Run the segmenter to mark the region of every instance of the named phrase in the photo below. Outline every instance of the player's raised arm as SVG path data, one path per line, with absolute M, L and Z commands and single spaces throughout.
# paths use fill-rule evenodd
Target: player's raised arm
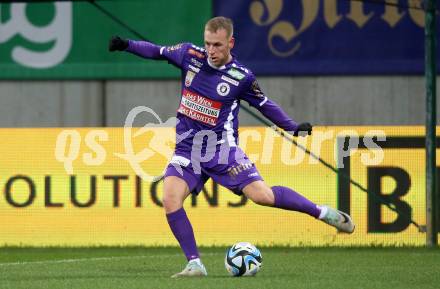
M 137 55 L 144 58 L 153 59 L 161 59 L 161 52 L 160 54 L 161 47 L 150 42 L 146 41 L 139 41 L 124 39 L 118 36 L 114 36 L 110 39 L 108 48 L 110 52 L 117 51 L 126 51 Z
M 124 39 L 118 36 L 113 36 L 109 42 L 109 48 L 108 46 L 110 52 L 117 51 L 124 51 L 129 52 L 138 56 L 149 59 L 159 59 L 168 60 L 168 62 L 180 68 L 187 50 L 189 43 L 184 43 L 171 46 L 160 46 L 150 42 L 146 41 L 138 41 L 134 40 Z
M 108 48 L 110 52 L 119 51 L 124 51 L 128 46 L 128 40 L 122 39 L 121 37 L 117 36 L 112 36 L 112 37 L 109 41 L 109 43 Z
M 242 97 L 242 99 L 248 102 L 252 106 L 259 110 L 262 114 L 276 125 L 284 130 L 289 132 L 298 137 L 298 133 L 303 131 L 308 133 L 310 135 L 312 131 L 312 126 L 309 122 L 301 123 L 297 123 L 285 113 L 283 109 L 275 102 L 268 98 L 261 90 L 256 80 L 253 75 L 249 77 L 249 88 L 246 92 Z

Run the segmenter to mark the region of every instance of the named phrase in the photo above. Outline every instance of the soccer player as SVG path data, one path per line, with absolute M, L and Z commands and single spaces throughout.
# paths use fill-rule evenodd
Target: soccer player
M 296 123 L 274 102 L 262 92 L 252 72 L 237 61 L 231 53 L 235 40 L 233 36 L 233 25 L 230 19 L 223 17 L 214 17 L 206 23 L 204 33 L 204 49 L 189 43 L 184 43 L 171 46 L 161 46 L 145 41 L 126 40 L 114 35 L 109 42 L 109 51 L 126 51 L 147 59 L 166 60 L 181 70 L 182 74 L 180 104 L 177 110 L 176 141 L 175 152 L 165 172 L 164 181 L 163 204 L 169 225 L 188 261 L 183 271 L 171 277 L 206 276 L 207 272 L 200 259 L 192 227 L 183 207 L 184 200 L 191 194 L 198 194 L 206 181 L 210 178 L 238 195 L 244 194 L 247 198 L 260 205 L 305 213 L 330 225 L 343 232 L 352 233 L 355 227 L 350 216 L 330 207 L 317 205 L 290 188 L 279 186 L 269 187 L 263 180 L 255 166 L 237 145 L 239 104 L 241 100 L 246 101 L 279 127 L 297 136 L 301 131 L 311 134 L 312 128 L 310 123 Z

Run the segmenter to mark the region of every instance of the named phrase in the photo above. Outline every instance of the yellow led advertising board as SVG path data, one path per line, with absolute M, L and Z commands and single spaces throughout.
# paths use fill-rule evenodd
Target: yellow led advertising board
M 301 246 L 350 245 L 424 245 L 426 236 L 411 221 L 420 226 L 425 225 L 425 174 L 424 129 L 420 127 L 316 127 L 312 136 L 294 139 L 334 168 L 330 169 L 295 145 L 285 140 L 270 128 L 256 127 L 240 128 L 240 145 L 254 162 L 267 184 L 288 186 L 318 204 L 325 204 L 350 212 L 356 224 L 356 232 L 351 235 L 337 233 L 335 229 L 304 214 L 259 206 L 209 181 L 197 198 L 189 196 L 184 205 L 193 225 L 198 245 L 223 245 L 245 240 L 256 244 Z M 0 182 L 3 193 L 0 199 L 0 245 L 47 246 L 133 245 L 158 246 L 177 245 L 167 224 L 161 200 L 163 183 L 153 177 L 161 175 L 173 153 L 174 128 L 83 128 L 1 129 Z M 382 203 L 387 203 L 395 212 Z

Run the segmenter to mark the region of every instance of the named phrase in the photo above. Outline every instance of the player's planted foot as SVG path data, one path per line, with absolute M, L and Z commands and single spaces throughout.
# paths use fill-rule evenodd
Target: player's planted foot
M 200 260 L 190 260 L 183 271 L 175 274 L 171 276 L 171 278 L 192 277 L 200 277 L 207 276 L 207 272 L 204 266 L 201 262 Z
M 353 233 L 354 229 L 355 229 L 355 225 L 353 222 L 351 217 L 347 214 L 341 211 L 332 208 L 327 206 L 319 206 L 319 207 L 322 211 L 323 216 L 321 217 L 320 215 L 320 219 L 324 222 L 330 225 L 335 227 L 340 231 L 348 233 Z

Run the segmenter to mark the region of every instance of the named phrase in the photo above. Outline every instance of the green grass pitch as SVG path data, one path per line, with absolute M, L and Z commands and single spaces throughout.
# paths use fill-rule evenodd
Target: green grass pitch
M 440 250 L 420 248 L 276 248 L 260 247 L 263 257 L 263 267 L 256 277 L 229 277 L 224 267 L 223 261 L 226 248 L 201 248 L 202 259 L 208 271 L 209 276 L 205 278 L 187 279 L 171 279 L 170 276 L 184 268 L 185 260 L 179 248 L 23 248 L 0 248 L 0 289 L 35 289 L 40 288 L 69 289 L 82 288 L 86 289 L 133 288 L 229 288 L 281 288 L 384 288 L 388 289 L 415 288 L 440 288 Z

